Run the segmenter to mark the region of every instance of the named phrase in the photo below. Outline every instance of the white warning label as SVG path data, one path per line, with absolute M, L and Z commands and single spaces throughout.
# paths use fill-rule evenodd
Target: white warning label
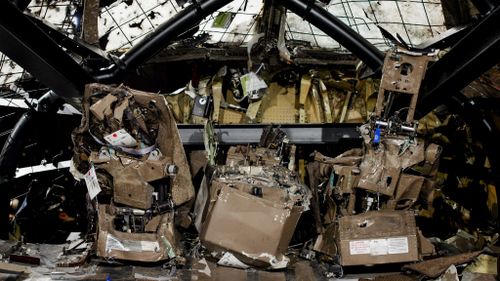
M 358 240 L 354 241 L 350 241 L 349 244 L 350 254 L 353 255 L 357 255 L 370 254 L 370 240 Z
M 387 255 L 388 251 L 388 246 L 387 239 L 372 239 L 374 240 L 370 240 L 370 254 L 375 256 L 376 255 Z
M 396 254 L 405 254 L 409 253 L 409 245 L 407 237 L 392 237 L 394 238 L 380 239 L 358 240 L 350 241 L 349 245 L 350 255 L 370 255 L 374 256 Z
M 92 201 L 101 191 L 101 190 L 96 173 L 93 165 L 91 165 L 91 167 L 88 172 L 84 175 L 84 180 L 85 180 L 88 191 L 89 196 Z
M 407 237 L 396 237 L 394 238 L 389 238 L 387 239 L 388 251 L 389 254 L 405 254 L 409 252 L 408 239 Z
M 137 241 L 120 239 L 108 233 L 106 241 L 106 251 L 108 252 L 112 250 L 116 250 L 128 252 L 158 251 L 159 249 L 159 243 L 154 241 Z

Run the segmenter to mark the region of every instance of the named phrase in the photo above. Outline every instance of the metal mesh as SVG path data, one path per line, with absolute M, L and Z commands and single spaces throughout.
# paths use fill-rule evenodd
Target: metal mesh
M 0 94 L 7 89 L 10 89 L 15 81 L 16 81 L 22 77 L 27 75 L 24 70 L 24 69 L 11 60 L 4 54 L 0 53 Z
M 109 51 L 117 50 L 122 51 L 132 46 L 142 38 L 152 31 L 159 25 L 189 5 L 190 4 L 179 5 L 178 1 L 171 0 L 163 1 L 158 0 L 152 1 L 141 1 L 133 0 L 128 5 L 122 2 L 109 7 L 104 7 L 99 18 L 99 36 L 108 36 L 108 42 L 105 48 Z M 206 33 L 210 34 L 209 43 L 230 42 L 237 45 L 241 45 L 249 41 L 254 32 L 256 19 L 262 8 L 262 4 L 260 1 L 236 0 L 220 9 L 219 11 L 210 15 L 193 28 L 191 31 L 198 35 L 202 33 Z M 227 13 L 233 15 L 232 19 L 227 26 L 221 27 L 214 26 L 214 23 L 220 13 Z
M 33 89 L 23 89 L 20 85 L 25 82 L 32 81 L 31 75 L 4 54 L 0 53 L 0 106 L 26 108 L 27 106 L 23 99 L 28 98 L 28 93 L 35 91 L 40 91 L 49 90 L 48 88 L 38 85 Z M 0 119 L 2 117 L 0 113 Z
M 445 30 L 443 14 L 439 0 L 381 0 L 377 1 L 363 0 L 334 0 L 327 4 L 318 3 L 380 49 L 387 49 L 390 45 L 377 28 L 378 24 L 394 34 L 398 33 L 409 45 L 415 45 Z M 122 0 L 101 8 L 98 27 L 99 36 L 107 42 L 103 47 L 108 51 L 124 52 L 161 24 L 189 5 L 186 0 Z M 235 45 L 244 45 L 249 42 L 256 31 L 256 18 L 262 11 L 262 0 L 236 0 L 206 18 L 191 31 L 196 34 L 206 33 L 210 35 L 208 42 L 213 43 L 229 42 Z M 70 36 L 79 36 L 81 28 L 82 0 L 51 1 L 45 0 L 33 0 L 26 11 L 48 21 Z M 301 40 L 310 42 L 312 46 L 341 51 L 346 51 L 342 46 L 300 17 L 290 12 L 287 14 L 286 40 Z M 5 89 L 15 88 L 13 82 L 29 76 L 24 70 L 0 53 L 0 83 L 1 95 L 5 95 Z M 224 25 L 218 22 L 224 14 L 231 15 Z M 7 94 L 13 94 L 11 89 Z
M 65 1 L 61 1 L 33 0 L 27 7 L 26 12 L 45 20 L 69 36 L 78 36 L 81 16 L 81 0 Z M 20 100 L 26 97 L 29 92 L 34 91 L 48 90 L 48 88 L 42 88 L 38 86 L 34 89 L 24 89 L 19 86 L 24 82 L 33 80 L 31 75 L 4 54 L 0 53 L 0 106 L 19 107 L 26 107 L 24 101 Z
M 399 34 L 409 45 L 414 46 L 446 30 L 441 4 L 439 0 L 410 0 L 406 1 L 394 0 L 380 0 L 376 1 L 364 0 L 333 0 L 328 5 L 321 4 L 324 8 L 334 15 L 374 45 L 384 51 L 392 45 L 383 37 L 377 26 L 379 25 L 393 34 Z M 346 51 L 340 44 L 295 14 L 289 12 L 287 16 L 286 38 L 290 40 L 301 40 L 311 42 L 312 46 L 330 49 L 335 49 L 339 51 Z
M 131 1 L 120 1 L 110 6 L 104 7 L 101 9 L 99 17 L 99 37 L 105 36 L 107 37 L 105 49 L 109 51 L 124 51 L 132 46 L 157 27 L 184 8 L 187 4 L 183 7 L 173 0 L 154 0 L 142 1 L 135 0 Z
M 33 0 L 28 6 L 26 12 L 45 20 L 50 23 L 69 36 L 74 36 L 80 34 L 80 24 L 83 8 L 82 0 L 51 1 L 43 0 Z
M 257 17 L 262 11 L 262 1 L 237 0 L 227 5 L 215 13 L 206 18 L 200 25 L 200 30 L 198 33 L 207 32 L 210 36 L 209 43 L 229 42 L 239 46 L 244 45 L 251 40 L 252 36 L 256 34 L 256 21 Z M 229 13 L 233 15 L 232 21 L 226 27 L 220 27 L 214 26 L 217 18 L 224 13 Z
M 379 25 L 393 33 L 398 33 L 409 45 L 416 45 L 446 30 L 440 0 L 411 0 L 407 1 L 393 0 L 370 1 L 364 0 L 335 0 L 326 5 L 317 2 L 377 47 L 385 51 L 391 44 L 384 38 L 377 27 Z M 159 0 L 142 2 L 135 0 L 129 5 L 122 3 L 103 9 L 100 20 L 100 35 L 110 32 L 107 50 L 117 50 L 131 47 L 137 40 L 150 32 L 161 23 L 177 12 L 186 6 L 179 6 L 177 2 L 172 0 L 164 1 Z M 237 45 L 246 45 L 255 33 L 256 19 L 262 10 L 262 1 L 256 0 L 236 0 L 206 18 L 197 27 L 197 35 L 205 32 L 210 35 L 208 43 L 231 43 Z M 286 39 L 291 40 L 299 40 L 311 42 L 312 46 L 342 51 L 346 51 L 341 45 L 294 13 L 289 12 L 287 16 Z M 217 18 L 224 13 L 233 15 L 228 25 L 216 26 Z

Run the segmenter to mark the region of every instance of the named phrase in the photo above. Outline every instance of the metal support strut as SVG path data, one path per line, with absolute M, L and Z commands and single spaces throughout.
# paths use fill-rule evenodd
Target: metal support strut
M 359 58 L 374 71 L 378 70 L 382 67 L 384 59 L 384 54 L 364 38 L 340 20 L 324 9 L 314 4 L 314 1 L 304 0 L 280 0 L 279 3 L 285 7 L 298 15 L 301 15 L 306 20 L 316 27 L 321 30 L 334 39 Z

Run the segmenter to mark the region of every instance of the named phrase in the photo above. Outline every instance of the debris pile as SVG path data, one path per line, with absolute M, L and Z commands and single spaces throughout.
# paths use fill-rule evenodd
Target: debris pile
M 252 269 L 271 270 L 275 274 L 302 269 L 322 277 L 342 277 L 350 268 L 378 265 L 394 266 L 403 273 L 378 277 L 373 280 L 420 280 L 431 278 L 439 280 L 458 280 L 460 275 L 472 279 L 481 274 L 496 274 L 498 234 L 462 229 L 446 237 L 427 237 L 429 226 L 421 225 L 422 217 L 437 211 L 436 198 L 445 198 L 438 187 L 443 147 L 418 134 L 420 126 L 414 118 L 420 85 L 432 56 L 394 49 L 387 56 L 377 98 L 374 94 L 374 83 L 337 80 L 314 69 L 301 76 L 295 73 L 277 74 L 274 81 L 260 77 L 259 73 L 223 68 L 213 78 L 201 80 L 167 96 L 137 91 L 123 86 L 115 87 L 93 84 L 87 86 L 82 104 L 83 114 L 80 127 L 73 132 L 74 153 L 70 169 L 75 178 L 86 184 L 89 226 L 88 234 L 69 241 L 54 261 L 57 266 L 82 265 L 93 253 L 106 262 L 160 262 L 172 277 L 177 268 L 206 276 L 260 275 Z M 259 143 L 225 146 L 218 143 L 213 123 L 229 123 L 278 121 L 282 123 L 311 123 L 355 122 L 365 121 L 359 128 L 362 146 L 348 149 L 335 156 L 329 148 L 298 147 L 289 140 L 286 129 L 271 125 L 264 128 Z M 189 164 L 177 128 L 176 122 L 205 124 L 205 151 L 191 151 Z M 23 262 L 42 263 L 23 243 L 6 244 L 0 258 Z M 391 108 L 408 100 L 409 106 L 396 110 Z M 364 93 L 351 96 L 357 89 L 363 89 Z M 144 271 L 134 276 L 147 276 Z
M 182 256 L 179 240 L 174 225 L 175 210 L 194 198 L 194 189 L 186 157 L 175 122 L 165 101 L 161 96 L 137 91 L 124 87 L 113 88 L 94 84 L 87 86 L 83 103 L 84 114 L 81 125 L 74 133 L 73 137 L 75 150 L 73 174 L 87 183 L 89 197 L 97 211 L 97 255 L 101 257 L 143 261 L 160 261 Z
M 259 147 L 229 147 L 226 164 L 208 168 L 211 172 L 204 178 L 206 184 L 199 193 L 197 200 L 200 204 L 197 213 L 199 223 L 197 227 L 200 231 L 200 239 L 203 245 L 215 256 L 219 259 L 218 264 L 245 268 L 252 266 L 276 269 L 285 268 L 290 260 L 284 254 L 287 249 L 301 214 L 309 209 L 310 201 L 310 193 L 308 187 L 301 183 L 296 173 L 284 166 L 288 166 L 287 159 L 294 159 L 295 149 L 286 144 L 286 135 L 280 129 L 268 127 L 264 133 Z

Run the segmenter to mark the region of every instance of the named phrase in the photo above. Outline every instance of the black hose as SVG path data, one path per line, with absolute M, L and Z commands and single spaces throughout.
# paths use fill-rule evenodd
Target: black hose
M 126 70 L 130 70 L 135 68 L 147 61 L 147 60 L 167 46 L 171 42 L 197 24 L 203 19 L 232 1 L 230 0 L 208 0 L 201 2 L 193 1 L 194 3 L 178 13 L 167 21 L 162 24 L 146 37 L 133 47 L 126 53 L 110 68 L 103 71 L 96 76 L 96 80 L 103 83 L 115 82 Z

